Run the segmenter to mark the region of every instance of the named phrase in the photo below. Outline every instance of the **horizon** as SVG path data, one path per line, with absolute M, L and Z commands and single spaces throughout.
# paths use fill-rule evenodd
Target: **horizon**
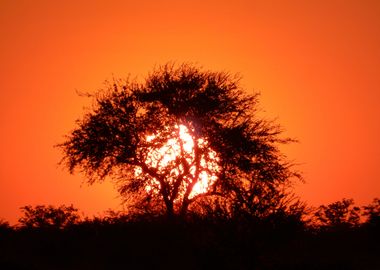
M 353 198 L 356 205 L 367 205 L 376 197 L 380 197 L 380 173 L 378 167 L 380 125 L 377 118 L 380 112 L 377 102 L 380 96 L 380 3 L 376 1 L 328 1 L 308 2 L 296 1 L 267 3 L 263 1 L 203 2 L 149 1 L 134 2 L 110 1 L 91 4 L 85 2 L 61 4 L 45 1 L 18 3 L 4 1 L 0 5 L 0 29 L 3 39 L 1 46 L 0 113 L 0 217 L 14 225 L 20 215 L 20 206 L 41 204 L 52 205 L 72 204 L 86 215 L 96 215 L 108 209 L 121 210 L 121 200 L 110 180 L 90 186 L 84 183 L 83 175 L 71 175 L 57 165 L 63 154 L 53 146 L 63 141 L 65 135 L 75 127 L 75 120 L 83 116 L 83 108 L 92 104 L 90 100 L 77 95 L 78 91 L 93 92 L 101 88 L 104 80 L 132 76 L 143 79 L 155 66 L 169 61 L 198 63 L 206 69 L 217 71 L 224 70 L 242 75 L 241 85 L 248 91 L 259 91 L 260 116 L 277 120 L 284 130 L 283 137 L 297 138 L 300 142 L 280 147 L 283 153 L 296 163 L 307 183 L 296 185 L 296 193 L 311 206 L 327 204 L 346 198 Z

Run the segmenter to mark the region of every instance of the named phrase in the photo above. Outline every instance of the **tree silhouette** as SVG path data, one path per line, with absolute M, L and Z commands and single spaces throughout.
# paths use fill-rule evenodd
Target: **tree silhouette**
M 58 207 L 50 206 L 38 205 L 34 207 L 29 205 L 28 206 L 20 207 L 24 215 L 18 220 L 22 227 L 31 228 L 49 228 L 62 229 L 67 226 L 73 224 L 79 220 L 79 216 L 77 213 L 78 209 L 77 209 L 72 206 L 67 206 L 63 205 Z
M 368 205 L 363 207 L 364 209 L 363 217 L 364 216 L 368 217 L 366 221 L 368 225 L 369 224 L 377 226 L 380 226 L 380 198 L 374 198 L 372 203 Z
M 65 142 L 58 145 L 63 151 L 62 163 L 73 173 L 78 169 L 85 174 L 90 184 L 109 177 L 115 180 L 119 191 L 128 204 L 136 208 L 156 213 L 165 212 L 170 216 L 179 215 L 184 216 L 193 205 L 222 203 L 230 212 L 237 208 L 246 209 L 253 213 L 253 209 L 261 204 L 264 197 L 269 194 L 275 194 L 284 188 L 293 176 L 299 177 L 278 149 L 278 144 L 290 142 L 292 140 L 280 138 L 281 129 L 277 124 L 257 117 L 258 93 L 248 94 L 239 84 L 240 77 L 224 72 L 205 71 L 190 64 L 175 65 L 167 64 L 157 68 L 141 83 L 129 80 L 124 81 L 118 80 L 106 84 L 106 88 L 90 96 L 94 98 L 93 107 L 77 122 L 77 126 L 66 138 Z M 276 198 L 266 197 L 266 202 L 276 205 Z
M 0 219 L 0 233 L 3 233 L 8 232 L 12 230 L 12 228 L 9 223 L 9 222 L 6 221 L 2 219 Z
M 322 205 L 318 208 L 315 214 L 316 219 L 320 226 L 325 227 L 329 227 L 335 229 L 352 227 L 358 225 L 360 221 L 360 208 L 355 206 L 354 205 L 354 199 L 342 199 L 342 200 L 330 204 L 326 206 Z

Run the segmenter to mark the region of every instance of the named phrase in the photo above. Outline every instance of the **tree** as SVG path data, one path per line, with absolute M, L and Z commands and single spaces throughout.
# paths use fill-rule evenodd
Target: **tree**
M 67 206 L 63 205 L 58 207 L 50 206 L 38 205 L 34 207 L 29 205 L 27 206 L 21 207 L 22 213 L 23 211 L 23 216 L 19 219 L 19 223 L 24 227 L 31 228 L 51 228 L 62 229 L 67 226 L 74 224 L 79 220 L 79 216 L 77 213 L 78 209 L 77 209 L 72 206 Z
M 368 217 L 367 218 L 366 223 L 369 224 L 376 226 L 379 226 L 380 224 L 380 198 L 374 198 L 372 203 L 368 205 L 363 207 L 364 209 L 363 217 L 364 216 Z
M 225 72 L 206 71 L 189 64 L 176 65 L 166 64 L 155 69 L 143 83 L 128 80 L 124 81 L 118 80 L 106 84 L 106 88 L 89 96 L 94 98 L 94 105 L 77 123 L 77 127 L 67 136 L 65 142 L 58 145 L 63 151 L 62 163 L 73 173 L 78 169 L 85 174 L 88 182 L 101 181 L 108 177 L 115 179 L 120 193 L 130 206 L 157 213 L 164 211 L 170 216 L 179 215 L 184 216 L 195 202 L 214 202 L 221 201 L 231 210 L 233 206 L 248 209 L 258 204 L 264 191 L 273 191 L 289 182 L 293 176 L 298 177 L 279 150 L 278 145 L 293 140 L 280 138 L 281 128 L 274 123 L 257 117 L 258 93 L 248 94 L 239 85 L 240 78 Z
M 9 223 L 9 222 L 6 221 L 2 219 L 0 219 L 0 233 L 4 233 L 9 232 L 13 229 L 12 228 Z
M 318 208 L 315 214 L 316 219 L 320 226 L 324 227 L 337 228 L 347 228 L 359 225 L 360 217 L 360 208 L 355 206 L 354 205 L 354 199 L 342 199 L 342 200 L 330 204 L 326 206 L 322 205 Z

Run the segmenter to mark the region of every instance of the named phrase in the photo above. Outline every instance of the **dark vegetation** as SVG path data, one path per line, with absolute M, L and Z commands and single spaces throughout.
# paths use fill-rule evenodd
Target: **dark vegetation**
M 347 199 L 314 209 L 299 200 L 292 190 L 292 183 L 303 179 L 279 149 L 279 145 L 294 141 L 281 136 L 281 128 L 274 122 L 259 118 L 257 114 L 258 93 L 250 95 L 240 87 L 239 78 L 228 73 L 207 71 L 185 64 L 179 66 L 168 64 L 154 70 L 143 83 L 119 80 L 106 84 L 106 88 L 92 95 L 94 103 L 58 147 L 63 151 L 62 165 L 72 173 L 81 172 L 88 183 L 106 180 L 114 181 L 127 208 L 126 212 L 109 212 L 100 217 L 81 217 L 73 206 L 24 206 L 18 226 L 10 226 L 6 221 L 0 221 L 0 269 L 263 269 L 380 269 L 379 228 L 380 200 L 361 208 L 355 206 L 353 200 Z M 201 182 L 204 173 L 211 179 L 207 188 L 203 192 L 192 194 L 193 188 Z M 169 142 L 176 142 L 175 157 L 168 161 L 163 158 L 173 146 L 167 147 Z M 192 149 L 186 149 L 186 142 L 180 130 L 186 130 L 193 143 Z
M 86 175 L 87 182 L 92 183 L 109 179 L 115 181 L 119 191 L 130 211 L 136 213 L 154 212 L 172 217 L 179 216 L 184 217 L 189 213 L 198 213 L 206 210 L 223 210 L 233 216 L 243 215 L 264 216 L 277 211 L 282 211 L 287 207 L 296 208 L 302 206 L 288 189 L 293 181 L 300 179 L 300 175 L 293 166 L 279 150 L 279 145 L 294 141 L 281 136 L 281 128 L 273 122 L 257 117 L 258 93 L 250 94 L 240 86 L 239 77 L 225 72 L 206 71 L 189 64 L 176 65 L 167 64 L 156 68 L 142 84 L 131 80 L 115 80 L 97 93 L 89 96 L 93 98 L 94 104 L 77 123 L 76 128 L 68 134 L 65 141 L 57 146 L 63 151 L 62 164 L 72 173 L 79 171 Z M 175 141 L 178 147 L 175 158 L 166 163 L 161 149 L 170 141 Z M 202 181 L 202 173 L 214 178 L 205 192 L 192 195 L 193 188 Z M 186 141 L 181 135 L 181 128 L 186 130 L 193 144 L 192 150 L 186 150 Z
M 378 257 L 380 253 L 380 199 L 375 199 L 371 205 L 359 208 L 353 205 L 353 200 L 343 200 L 329 205 L 321 206 L 307 214 L 297 215 L 285 212 L 272 214 L 264 218 L 246 217 L 231 218 L 223 213 L 207 215 L 190 215 L 185 219 L 170 219 L 166 216 L 138 215 L 133 216 L 120 212 L 109 211 L 100 217 L 80 217 L 74 207 L 31 206 L 23 207 L 23 215 L 16 226 L 10 226 L 5 221 L 0 222 L 0 269 L 166 269 L 380 269 Z

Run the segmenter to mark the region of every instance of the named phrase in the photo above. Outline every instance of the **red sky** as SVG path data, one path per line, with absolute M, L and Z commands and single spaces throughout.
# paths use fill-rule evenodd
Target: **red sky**
M 156 65 L 172 61 L 191 61 L 213 70 L 224 70 L 241 73 L 244 78 L 242 82 L 246 89 L 260 91 L 263 115 L 268 118 L 276 118 L 286 131 L 283 135 L 297 138 L 299 143 L 284 147 L 284 152 L 299 165 L 298 169 L 304 172 L 306 184 L 297 186 L 297 193 L 311 205 L 316 206 L 344 198 L 354 198 L 359 205 L 369 203 L 375 196 L 380 197 L 380 142 L 380 120 L 380 2 L 375 0 L 351 1 L 347 0 L 291 1 L 152 1 L 41 1 L 29 0 L 21 1 L 1 0 L 0 6 L 0 217 L 15 224 L 20 214 L 19 207 L 29 204 L 73 204 L 88 215 L 99 214 L 109 208 L 120 208 L 121 201 L 110 182 L 87 187 L 80 175 L 72 176 L 57 165 L 62 155 L 53 145 L 63 141 L 63 136 L 73 129 L 75 120 L 83 115 L 83 108 L 89 101 L 77 95 L 76 91 L 93 91 L 101 88 L 104 80 L 131 74 L 141 79 Z

